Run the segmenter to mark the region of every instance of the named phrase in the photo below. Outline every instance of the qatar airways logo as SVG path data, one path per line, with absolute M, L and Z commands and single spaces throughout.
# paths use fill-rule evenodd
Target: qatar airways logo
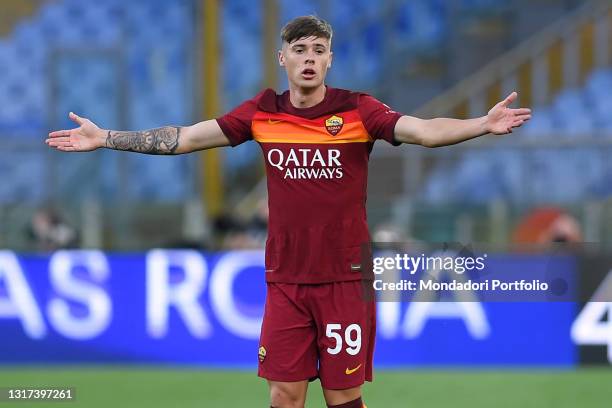
M 341 179 L 343 175 L 342 165 L 340 161 L 340 151 L 336 149 L 330 149 L 323 152 L 318 149 L 312 149 L 306 148 L 294 149 L 292 148 L 286 153 L 279 149 L 271 149 L 267 154 L 267 161 L 273 167 L 281 171 L 284 179 Z

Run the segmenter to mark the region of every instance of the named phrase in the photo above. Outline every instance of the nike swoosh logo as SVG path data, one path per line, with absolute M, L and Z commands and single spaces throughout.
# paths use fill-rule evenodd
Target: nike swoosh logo
M 272 125 L 277 124 L 282 122 L 282 120 L 275 120 L 273 121 L 272 119 L 268 119 L 268 124 Z
M 358 365 L 358 366 L 352 369 L 346 368 L 345 373 L 347 375 L 353 374 L 355 372 L 363 365 L 361 364 Z

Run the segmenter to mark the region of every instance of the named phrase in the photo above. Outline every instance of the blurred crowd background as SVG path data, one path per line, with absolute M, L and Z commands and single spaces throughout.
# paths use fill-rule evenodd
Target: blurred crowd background
M 596 242 L 612 246 L 612 25 L 612 2 L 567 0 L 314 0 L 207 1 L 189 0 L 1 0 L 0 11 L 0 247 L 26 251 L 47 251 L 59 248 L 97 248 L 132 251 L 156 247 L 187 247 L 213 250 L 261 247 L 265 244 L 267 212 L 264 168 L 257 143 L 181 156 L 161 157 L 102 150 L 85 154 L 69 154 L 51 151 L 43 142 L 49 130 L 73 127 L 66 114 L 72 110 L 105 128 L 126 130 L 189 124 L 220 115 L 267 87 L 286 89 L 285 74 L 276 63 L 280 27 L 288 20 L 302 14 L 317 14 L 332 23 L 334 63 L 327 80 L 328 85 L 368 92 L 398 111 L 426 118 L 441 116 L 463 118 L 479 116 L 514 89 L 519 92 L 519 105 L 533 108 L 533 119 L 523 128 L 506 137 L 483 138 L 452 147 L 429 149 L 407 145 L 397 148 L 377 143 L 370 162 L 368 210 L 374 240 L 401 240 L 483 242 L 506 247 L 510 243 Z

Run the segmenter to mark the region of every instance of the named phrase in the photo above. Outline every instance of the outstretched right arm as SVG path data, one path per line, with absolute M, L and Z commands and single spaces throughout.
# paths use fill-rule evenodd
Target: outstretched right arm
M 215 119 L 204 121 L 191 126 L 181 127 L 169 126 L 141 131 L 117 131 L 101 129 L 92 122 L 71 112 L 69 116 L 79 127 L 73 129 L 51 132 L 46 140 L 47 145 L 60 151 L 77 152 L 91 151 L 103 147 L 111 149 L 129 151 L 147 154 L 163 155 L 188 153 L 194 151 L 230 145 L 230 141 L 226 137 Z

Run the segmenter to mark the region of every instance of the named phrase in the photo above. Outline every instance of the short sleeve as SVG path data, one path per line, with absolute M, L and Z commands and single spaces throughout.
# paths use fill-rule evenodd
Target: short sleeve
M 402 144 L 394 139 L 394 131 L 396 123 L 402 115 L 392 109 L 388 106 L 369 95 L 365 94 L 361 94 L 359 100 L 359 105 L 358 109 L 363 123 L 370 136 L 376 140 L 382 139 L 395 146 Z
M 258 97 L 244 102 L 226 114 L 216 119 L 222 131 L 229 140 L 232 147 L 239 145 L 253 138 L 251 130 L 251 122 L 257 110 L 258 101 Z

